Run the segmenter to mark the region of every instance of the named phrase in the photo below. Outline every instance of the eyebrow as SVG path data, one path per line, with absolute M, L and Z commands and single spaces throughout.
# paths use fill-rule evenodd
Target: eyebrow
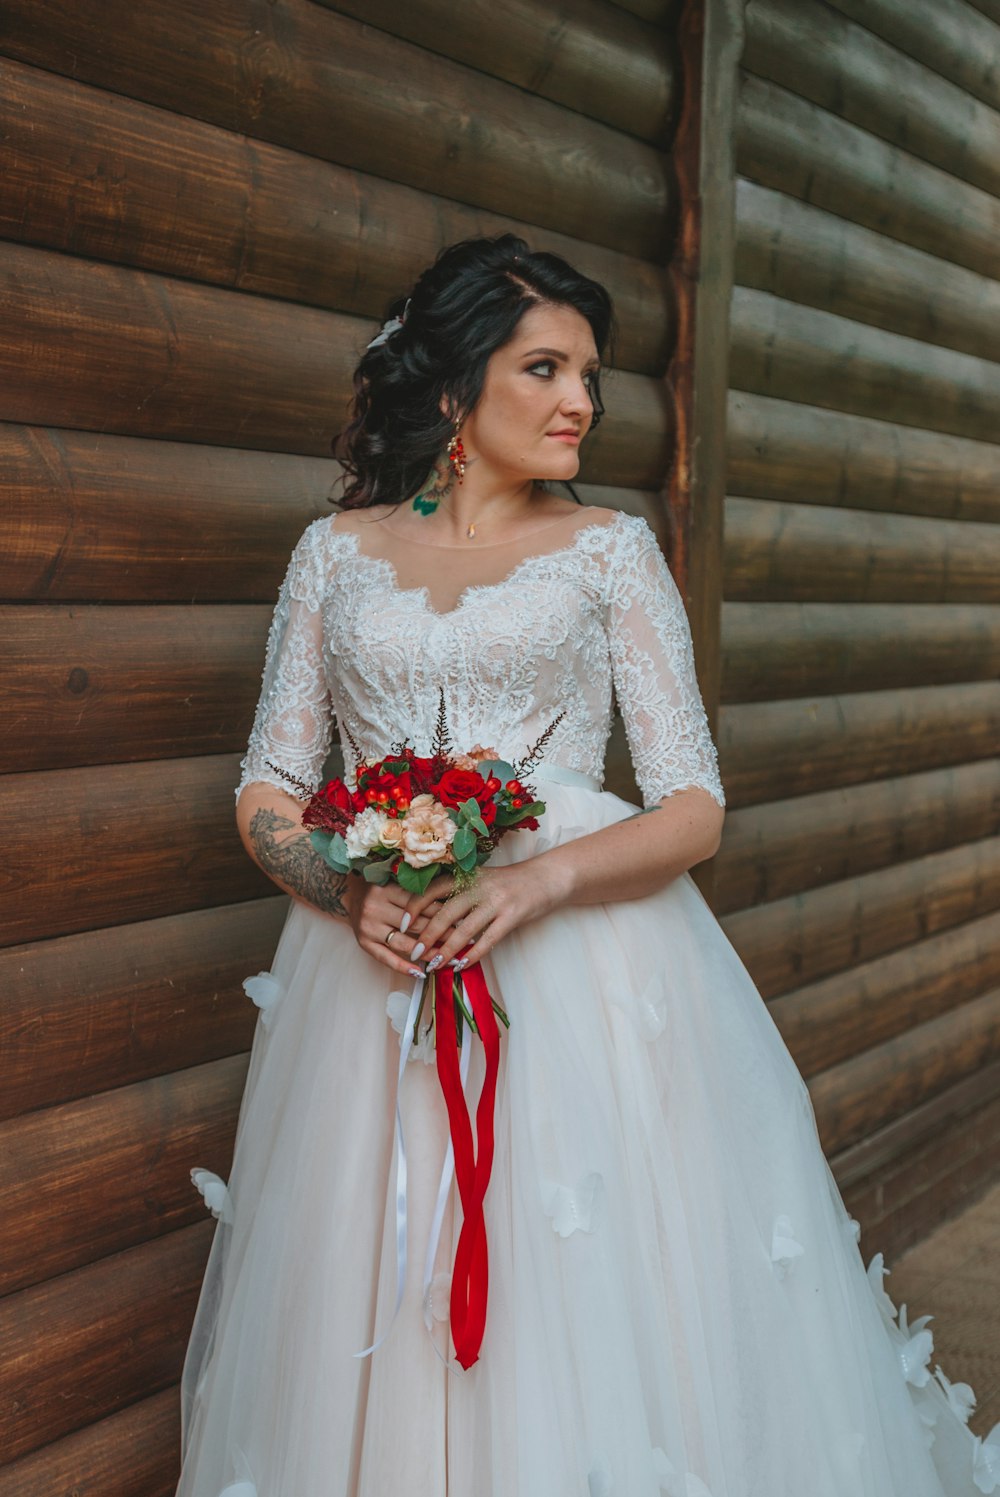
M 568 363 L 568 356 L 565 352 L 555 349 L 543 347 L 528 351 L 522 356 L 527 357 L 541 354 L 549 356 Z M 587 366 L 600 367 L 600 359 L 596 357 L 587 361 Z

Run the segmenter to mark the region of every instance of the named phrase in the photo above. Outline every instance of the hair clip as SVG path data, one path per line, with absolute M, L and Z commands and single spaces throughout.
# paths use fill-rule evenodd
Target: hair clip
M 383 325 L 379 333 L 368 343 L 366 351 L 385 343 L 391 335 L 404 326 L 412 297 L 408 298 L 403 309 L 401 316 L 388 319 Z

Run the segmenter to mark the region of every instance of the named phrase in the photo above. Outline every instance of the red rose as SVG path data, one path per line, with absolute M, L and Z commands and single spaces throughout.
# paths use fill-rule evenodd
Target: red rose
M 446 806 L 456 807 L 471 798 L 475 800 L 482 806 L 484 802 L 492 798 L 492 792 L 488 789 L 485 781 L 478 772 L 459 769 L 447 769 L 432 788 L 432 792 L 441 803 Z
M 434 760 L 430 757 L 423 757 L 416 755 L 414 751 L 408 748 L 404 753 L 411 766 L 411 772 L 419 787 L 421 793 L 429 790 L 432 782 Z
M 480 803 L 480 814 L 483 821 L 487 827 L 492 827 L 495 821 L 497 808 L 494 801 L 491 800 Z
M 335 777 L 322 786 L 313 795 L 302 815 L 302 824 L 332 831 L 342 830 L 353 821 L 355 809 L 354 800 L 349 789 L 340 779 Z

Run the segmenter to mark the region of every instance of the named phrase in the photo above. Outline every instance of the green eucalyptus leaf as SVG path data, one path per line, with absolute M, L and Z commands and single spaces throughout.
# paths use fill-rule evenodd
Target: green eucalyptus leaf
M 470 826 L 462 825 L 455 833 L 452 844 L 452 852 L 458 862 L 476 847 L 475 835 Z
M 511 764 L 500 759 L 481 760 L 477 766 L 479 772 L 486 779 L 492 774 L 505 785 L 510 780 L 516 778 L 515 770 Z

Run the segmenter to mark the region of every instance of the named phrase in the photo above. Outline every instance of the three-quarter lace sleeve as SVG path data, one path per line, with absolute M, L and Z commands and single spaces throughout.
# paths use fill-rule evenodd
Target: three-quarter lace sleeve
M 307 527 L 292 553 L 271 621 L 266 650 L 261 692 L 236 794 L 249 783 L 262 781 L 291 793 L 291 787 L 271 768 L 267 761 L 312 787 L 317 783 L 332 741 L 333 715 L 323 659 L 322 621 L 323 571 L 319 529 L 325 522 L 319 519 Z
M 700 786 L 722 806 L 726 804 L 716 754 L 696 676 L 691 633 L 683 601 L 653 531 L 643 518 L 625 515 L 608 570 L 605 618 L 616 698 L 621 711 L 635 774 L 645 808 L 676 791 Z

